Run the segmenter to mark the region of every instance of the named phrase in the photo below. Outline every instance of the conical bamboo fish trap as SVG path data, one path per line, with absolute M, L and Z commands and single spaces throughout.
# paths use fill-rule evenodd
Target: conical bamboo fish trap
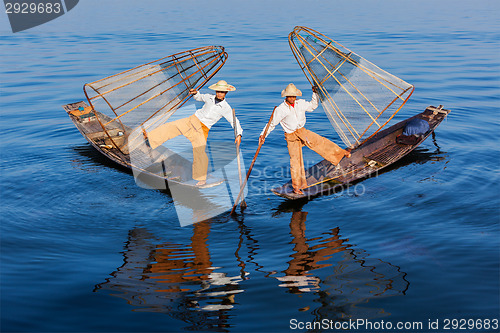
M 147 63 L 126 71 L 84 85 L 84 91 L 92 110 L 109 141 L 117 149 L 124 154 L 128 154 L 130 140 L 129 135 L 139 127 L 153 127 L 166 120 L 190 98 L 189 89 L 200 89 L 213 77 L 224 64 L 227 59 L 227 54 L 222 46 L 207 46 L 178 53 Z
M 384 127 L 404 105 L 414 91 L 414 86 L 385 71 L 326 36 L 314 30 L 305 27 L 297 26 L 289 35 L 289 44 L 296 59 L 310 83 L 319 87 L 319 93 L 322 105 L 330 121 L 344 143 L 349 147 L 357 147 Z

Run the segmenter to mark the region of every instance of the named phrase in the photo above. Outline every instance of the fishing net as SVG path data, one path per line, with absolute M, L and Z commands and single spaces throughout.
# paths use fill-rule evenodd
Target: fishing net
M 84 85 L 84 90 L 88 100 L 96 116 L 104 131 L 115 147 L 127 154 L 126 147 L 133 138 L 129 136 L 136 128 L 142 127 L 151 129 L 163 123 L 190 98 L 189 90 L 200 88 L 213 77 L 226 61 L 228 55 L 221 46 L 209 46 L 186 51 L 162 58 L 109 77 Z
M 324 35 L 311 29 L 303 27 L 296 27 L 289 35 L 289 43 L 295 57 L 310 83 L 317 86 L 323 108 L 334 128 L 346 146 L 355 147 L 361 144 L 387 124 L 408 100 L 414 89 L 412 85 L 385 71 Z

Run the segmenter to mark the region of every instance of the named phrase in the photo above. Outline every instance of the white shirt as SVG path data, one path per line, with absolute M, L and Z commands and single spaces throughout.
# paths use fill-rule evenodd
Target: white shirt
M 306 120 L 305 112 L 311 112 L 318 107 L 318 95 L 313 92 L 311 101 L 309 102 L 303 99 L 296 100 L 294 106 L 291 106 L 285 101 L 278 106 L 275 110 L 274 115 L 269 127 L 266 137 L 273 131 L 275 127 L 278 123 L 282 125 L 283 130 L 287 133 L 292 133 L 298 129 L 304 127 Z M 260 135 L 263 135 L 265 130 L 265 126 L 263 130 Z
M 207 94 L 200 94 L 199 92 L 192 97 L 197 101 L 201 101 L 205 102 L 204 106 L 200 109 L 196 111 L 195 116 L 206 126 L 210 129 L 213 125 L 223 117 L 228 121 L 233 129 L 233 115 L 232 110 L 230 106 L 225 99 L 223 101 L 216 103 L 215 100 L 215 95 Z M 243 129 L 241 128 L 239 120 L 236 118 L 237 135 L 242 135 Z

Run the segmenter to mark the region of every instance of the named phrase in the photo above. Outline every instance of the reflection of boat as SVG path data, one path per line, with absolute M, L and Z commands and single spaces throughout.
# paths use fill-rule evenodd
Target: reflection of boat
M 111 295 L 125 299 L 128 303 L 137 307 L 136 311 L 163 312 L 195 325 L 198 329 L 203 328 L 224 327 L 226 319 L 223 312 L 232 309 L 235 303 L 235 296 L 243 291 L 239 286 L 242 276 L 229 276 L 218 268 L 213 266 L 207 242 L 210 231 L 210 223 L 195 223 L 190 244 L 174 243 L 166 243 L 156 244 L 159 240 L 145 229 L 136 228 L 130 231 L 128 241 L 123 255 L 124 263 L 104 282 L 97 285 L 94 291 L 111 290 Z
M 324 160 L 306 171 L 307 187 L 303 190 L 304 194 L 295 194 L 290 182 L 273 189 L 272 192 L 288 199 L 308 198 L 337 189 L 377 172 L 402 158 L 424 141 L 451 111 L 430 106 L 423 112 L 385 129 L 385 127 L 409 99 L 414 89 L 412 85 L 381 69 L 323 34 L 305 27 L 297 27 L 289 35 L 290 46 L 296 59 L 311 85 L 317 86 L 322 106 L 333 127 L 346 146 L 352 149 L 352 157 L 341 161 L 339 168 Z M 426 123 L 425 128 L 410 140 L 396 140 L 396 138 L 407 134 L 408 128 L 416 122 Z
M 352 248 L 347 239 L 341 239 L 339 235 L 339 228 L 334 228 L 322 234 L 321 237 L 307 238 L 305 234 L 307 212 L 296 211 L 291 214 L 290 230 L 294 251 L 288 264 L 288 268 L 283 271 L 284 277 L 277 273 L 272 275 L 281 282 L 279 286 L 288 288 L 291 293 L 300 294 L 310 292 L 318 293 L 321 307 L 313 312 L 331 319 L 336 316 L 352 316 L 357 311 L 355 306 L 371 299 L 400 295 L 405 293 L 409 285 L 404 272 L 398 267 L 378 259 L 371 258 L 364 250 Z M 382 310 L 364 308 L 364 316 L 379 316 Z
M 151 150 L 143 140 L 141 128 L 152 129 L 162 124 L 191 97 L 189 89 L 200 89 L 219 71 L 228 57 L 223 47 L 209 46 L 190 50 L 168 56 L 94 82 L 85 84 L 84 89 L 88 104 L 82 101 L 63 106 L 75 125 L 82 134 L 98 151 L 111 160 L 121 165 L 138 171 L 157 180 L 168 180 L 174 183 L 184 183 L 191 178 L 190 172 L 191 162 L 166 148 Z
M 193 236 L 189 239 L 166 242 L 142 228 L 136 228 L 130 231 L 123 255 L 123 264 L 113 272 L 109 278 L 95 287 L 96 292 L 108 292 L 112 295 L 126 300 L 137 311 L 160 312 L 194 325 L 199 329 L 209 329 L 231 326 L 230 318 L 234 317 L 234 311 L 251 307 L 265 309 L 264 305 L 243 304 L 248 300 L 264 298 L 276 294 L 283 298 L 279 303 L 291 306 L 290 311 L 309 308 L 312 315 L 328 318 L 349 317 L 371 318 L 383 315 L 383 310 L 372 306 L 358 306 L 372 300 L 404 294 L 409 285 L 405 274 L 399 267 L 369 256 L 366 252 L 350 244 L 348 240 L 340 236 L 338 227 L 313 235 L 306 236 L 306 212 L 293 212 L 290 223 L 290 239 L 284 238 L 269 240 L 271 248 L 267 248 L 265 241 L 256 239 L 253 230 L 240 221 L 236 230 L 240 237 L 232 237 L 234 243 L 228 243 L 227 229 L 211 235 L 211 222 L 196 223 L 193 227 Z M 235 260 L 224 259 L 224 268 L 215 267 L 222 256 L 227 258 L 227 253 L 234 253 Z M 225 245 L 209 248 L 209 244 Z

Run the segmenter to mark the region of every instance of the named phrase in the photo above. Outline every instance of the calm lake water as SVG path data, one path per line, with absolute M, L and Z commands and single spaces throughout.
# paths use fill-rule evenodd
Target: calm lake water
M 405 331 L 425 332 L 436 319 L 443 332 L 446 319 L 499 320 L 500 190 L 499 186 L 500 4 L 495 1 L 352 2 L 246 1 L 182 1 L 84 1 L 64 16 L 34 29 L 12 35 L 5 15 L 1 18 L 0 35 L 1 238 L 1 331 L 46 332 L 252 331 L 279 332 L 293 330 L 293 323 L 329 320 L 336 323 L 359 319 L 381 322 L 423 322 L 423 328 Z M 445 122 L 415 151 L 382 174 L 343 191 L 300 204 L 287 202 L 267 189 L 287 181 L 288 155 L 281 128 L 276 128 L 262 149 L 249 182 L 248 209 L 233 218 L 227 213 L 191 226 L 180 227 L 171 196 L 163 192 L 137 187 L 132 174 L 108 162 L 88 144 L 60 106 L 84 99 L 81 85 L 175 52 L 206 45 L 223 45 L 230 57 L 215 79 L 224 79 L 238 87 L 228 98 L 244 126 L 243 154 L 248 167 L 257 147 L 257 139 L 274 106 L 281 102 L 280 91 L 292 81 L 310 98 L 310 87 L 288 48 L 287 35 L 298 24 L 318 30 L 390 72 L 415 85 L 415 93 L 396 119 L 403 119 L 439 104 L 452 111 Z M 321 108 L 308 116 L 307 127 L 340 143 Z M 223 119 L 210 133 L 209 140 L 231 142 L 232 130 Z M 306 161 L 311 165 L 322 158 L 304 149 Z M 353 331 L 372 331 L 368 326 Z

